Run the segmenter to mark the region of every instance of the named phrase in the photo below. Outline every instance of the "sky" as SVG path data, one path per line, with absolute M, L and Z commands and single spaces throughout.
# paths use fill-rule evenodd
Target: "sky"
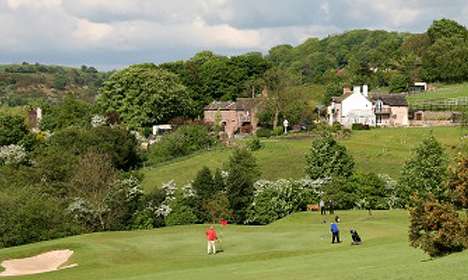
M 463 0 L 278 0 L 69 0 L 0 0 L 0 64 L 23 62 L 72 66 L 93 66 L 102 71 L 125 68 L 130 65 L 146 62 L 160 63 L 179 60 L 187 60 L 199 51 L 210 50 L 218 54 L 231 56 L 254 51 L 259 51 L 266 54 L 270 48 L 280 44 L 298 45 L 310 37 L 322 38 L 354 29 L 378 29 L 416 33 L 424 33 L 434 20 L 444 18 L 452 19 L 463 25 L 468 26 L 468 1 Z

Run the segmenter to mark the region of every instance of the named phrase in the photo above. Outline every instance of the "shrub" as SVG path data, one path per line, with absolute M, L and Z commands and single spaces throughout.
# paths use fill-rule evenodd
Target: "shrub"
M 150 159 L 155 162 L 164 162 L 179 157 L 184 156 L 196 151 L 209 147 L 214 143 L 214 139 L 210 136 L 206 127 L 194 124 L 189 126 L 183 126 L 174 132 L 165 135 L 161 140 L 150 147 Z
M 178 131 L 174 132 L 166 135 L 158 142 L 150 146 L 150 159 L 155 162 L 164 162 L 179 157 L 189 154 L 189 147 L 187 143 L 186 144 L 186 139 L 184 134 Z
M 420 248 L 434 258 L 446 255 L 455 252 L 459 252 L 466 248 L 466 231 L 460 218 L 456 210 L 452 205 L 442 203 L 432 198 L 425 201 L 415 198 L 413 202 L 414 207 L 409 208 L 410 216 L 410 232 L 409 230 L 410 245 L 416 248 Z
M 332 125 L 333 132 L 334 130 L 335 132 L 342 129 L 340 128 L 342 127 L 340 122 L 336 121 L 334 121 Z
M 277 136 L 279 136 L 283 134 L 284 132 L 284 130 L 283 126 L 278 126 L 273 130 L 272 135 Z
M 252 224 L 259 224 L 264 225 L 291 214 L 296 211 L 305 208 L 308 203 L 316 202 L 320 193 L 320 184 L 318 181 L 306 180 L 294 181 L 281 179 L 273 182 L 272 181 L 260 180 L 255 183 L 254 199 L 248 210 L 248 217 L 246 222 Z
M 271 130 L 264 128 L 259 128 L 258 130 L 257 128 L 256 135 L 258 137 L 263 137 L 267 138 L 271 137 Z
M 26 187 L 7 194 L 0 192 L 0 247 L 18 246 L 24 244 L 68 236 L 78 233 L 77 229 L 68 215 L 64 208 L 64 202 L 58 199 L 38 191 L 34 188 L 30 188 Z
M 364 128 L 363 124 L 361 123 L 353 123 L 352 126 L 352 130 L 363 130 Z
M 254 137 L 256 138 L 253 138 L 247 142 L 247 147 L 252 151 L 256 151 L 262 148 L 262 145 L 259 138 L 258 137 Z
M 177 199 L 171 203 L 171 205 L 172 211 L 167 215 L 166 220 L 166 225 L 169 226 L 181 225 L 192 224 L 198 222 L 198 219 L 192 208 L 185 204 L 183 199 Z

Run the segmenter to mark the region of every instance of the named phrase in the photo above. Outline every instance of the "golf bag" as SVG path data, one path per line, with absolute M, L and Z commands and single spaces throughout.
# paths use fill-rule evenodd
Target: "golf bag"
M 358 245 L 362 244 L 362 241 L 359 235 L 356 230 L 350 230 L 350 233 L 353 241 L 352 241 L 351 245 Z

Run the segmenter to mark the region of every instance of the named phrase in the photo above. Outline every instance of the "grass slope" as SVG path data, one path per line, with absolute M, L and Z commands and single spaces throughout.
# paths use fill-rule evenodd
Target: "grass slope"
M 404 162 L 409 157 L 411 148 L 419 144 L 422 139 L 432 133 L 447 149 L 448 153 L 453 153 L 454 149 L 460 142 L 460 138 L 465 132 L 456 127 L 427 127 L 421 128 L 376 129 L 369 131 L 354 131 L 350 139 L 338 141 L 346 146 L 356 162 L 357 169 L 362 170 L 388 174 L 393 178 L 397 178 Z M 299 179 L 304 177 L 305 155 L 309 148 L 312 138 L 304 139 L 273 138 L 269 140 L 261 140 L 265 147 L 254 153 L 261 170 L 263 179 L 271 179 L 288 178 Z M 204 152 L 163 165 L 145 168 L 143 172 L 145 176 L 143 187 L 150 191 L 160 187 L 164 183 L 174 179 L 178 186 L 189 183 L 204 164 L 213 169 L 222 167 L 230 154 L 231 150 L 227 149 Z
M 438 84 L 436 89 L 432 91 L 429 91 L 413 95 L 408 95 L 408 103 L 410 104 L 416 100 L 431 99 L 444 99 L 449 98 L 468 97 L 468 83 L 462 83 L 460 84 Z
M 207 256 L 204 232 L 208 225 L 183 226 L 143 231 L 103 233 L 92 234 L 0 250 L 0 261 L 8 258 L 29 256 L 52 249 L 70 248 L 76 251 L 69 263 L 77 262 L 79 266 L 71 269 L 25 277 L 17 277 L 13 279 L 48 279 L 52 280 L 65 279 L 131 279 L 135 280 L 154 279 L 306 279 L 465 279 L 468 272 L 468 253 L 464 252 L 431 261 L 422 251 L 409 247 L 407 243 L 408 216 L 406 211 L 374 211 L 373 216 L 369 216 L 366 211 L 338 211 L 343 221 L 340 225 L 343 243 L 336 245 L 330 245 L 329 224 L 321 224 L 322 218 L 318 213 L 298 213 L 267 226 L 229 226 L 223 229 L 224 252 L 214 256 Z M 360 246 L 350 246 L 350 237 L 347 231 L 351 228 L 358 230 L 365 243 Z

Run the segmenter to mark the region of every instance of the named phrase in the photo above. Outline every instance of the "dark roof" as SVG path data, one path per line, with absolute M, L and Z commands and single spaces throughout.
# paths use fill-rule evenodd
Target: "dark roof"
M 354 93 L 352 91 L 350 92 L 345 93 L 340 96 L 338 96 L 332 97 L 332 101 L 337 102 L 341 102 L 348 97 Z
M 214 101 L 212 102 L 203 109 L 205 110 L 235 110 L 236 108 L 236 102 L 232 101 Z
M 394 106 L 408 106 L 407 100 L 406 99 L 406 95 L 401 93 L 390 93 L 386 94 L 380 93 L 370 93 L 369 96 L 369 100 L 373 103 L 379 100 L 383 100 L 382 101 L 385 105 Z
M 255 107 L 260 103 L 260 99 L 250 98 L 239 98 L 235 101 L 214 101 L 204 108 L 204 110 L 242 110 L 246 111 L 250 110 Z

